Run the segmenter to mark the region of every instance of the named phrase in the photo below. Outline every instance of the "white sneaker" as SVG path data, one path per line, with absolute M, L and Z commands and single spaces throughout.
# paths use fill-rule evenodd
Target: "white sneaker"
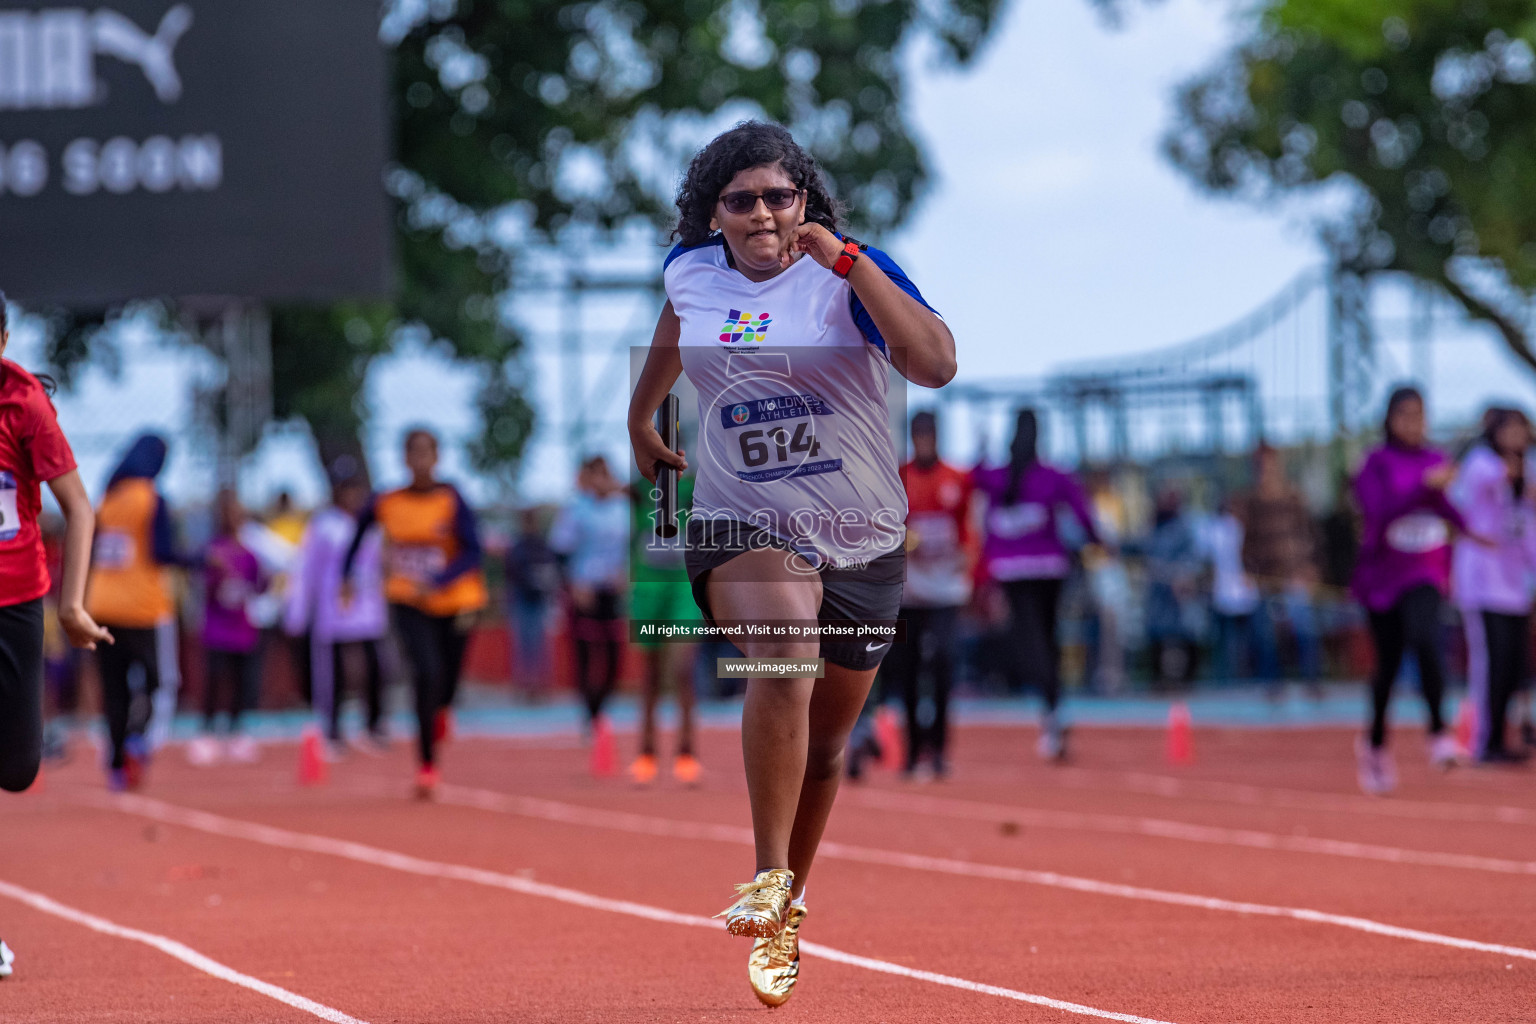
M 1357 776 L 1361 790 L 1372 796 L 1384 796 L 1395 790 L 1397 783 L 1395 764 L 1389 751 L 1384 748 L 1373 748 L 1366 737 L 1361 736 L 1356 738 Z
M 249 764 L 256 763 L 260 758 L 260 746 L 251 736 L 240 734 L 231 739 L 228 746 L 227 755 L 230 761 L 241 764 Z
M 8 977 L 12 975 L 15 956 L 8 946 L 2 941 L 0 941 L 0 978 Z
M 188 743 L 186 753 L 188 761 L 193 767 L 207 767 L 215 764 L 220 760 L 221 750 L 218 740 L 211 735 L 203 735 L 194 738 Z
M 1037 743 L 1037 755 L 1041 760 L 1051 762 L 1064 760 L 1066 753 L 1066 738 L 1064 729 L 1054 715 L 1047 715 L 1042 720 L 1040 733 Z
M 1454 735 L 1443 733 L 1432 738 L 1430 750 L 1430 762 L 1432 767 L 1442 770 L 1448 770 L 1459 765 L 1469 764 L 1471 760 L 1469 753 L 1463 748 Z
M 350 737 L 346 742 L 346 748 L 370 757 L 381 757 L 389 752 L 389 742 L 386 734 L 365 732 Z

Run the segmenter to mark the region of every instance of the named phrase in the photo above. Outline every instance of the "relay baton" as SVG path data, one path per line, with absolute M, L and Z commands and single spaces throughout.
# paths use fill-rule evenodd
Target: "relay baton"
M 674 467 L 658 462 L 655 479 L 656 493 L 656 508 L 655 531 L 658 537 L 673 538 L 677 533 L 678 474 Z M 674 453 L 678 450 L 679 438 L 680 401 L 675 394 L 669 392 L 656 413 L 656 429 L 667 448 Z

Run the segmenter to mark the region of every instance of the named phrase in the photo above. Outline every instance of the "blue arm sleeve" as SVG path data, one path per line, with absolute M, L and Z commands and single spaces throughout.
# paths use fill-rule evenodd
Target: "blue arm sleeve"
M 461 575 L 480 567 L 482 556 L 482 551 L 478 535 L 478 526 L 475 514 L 455 489 L 456 508 L 454 526 L 455 538 L 459 548 L 459 555 L 439 573 L 434 581 L 438 587 L 445 586 Z
M 931 311 L 932 307 L 925 300 L 917 287 L 889 255 L 871 246 L 864 250 L 862 258 L 868 258 L 881 268 L 898 287 Z M 885 341 L 857 293 L 850 288 L 850 308 L 855 323 L 868 341 L 889 357 Z

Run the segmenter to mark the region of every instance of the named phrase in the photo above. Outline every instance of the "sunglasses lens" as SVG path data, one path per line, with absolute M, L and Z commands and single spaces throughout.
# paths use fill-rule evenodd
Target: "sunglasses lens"
M 734 192 L 721 195 L 721 203 L 730 214 L 739 215 L 750 213 L 756 206 L 759 195 L 748 192 Z M 792 206 L 800 193 L 797 189 L 778 188 L 768 190 L 760 196 L 768 210 L 779 211 L 786 210 Z

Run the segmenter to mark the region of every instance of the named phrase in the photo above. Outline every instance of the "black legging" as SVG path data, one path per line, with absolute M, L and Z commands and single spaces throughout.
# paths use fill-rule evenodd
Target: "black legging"
M 1010 607 L 1012 628 L 1019 655 L 1015 672 L 1023 677 L 1023 683 L 1035 683 L 1039 687 L 1047 713 L 1054 713 L 1059 703 L 1060 691 L 1059 661 L 1060 653 L 1057 632 L 1058 604 L 1063 581 L 1055 578 L 1003 581 L 1002 586 Z
M 381 665 L 380 640 L 328 642 L 315 640 L 311 655 L 321 659 L 320 664 L 323 668 L 329 658 L 329 697 L 322 692 L 312 692 L 308 700 L 317 712 L 325 715 L 329 739 L 336 741 L 341 740 L 340 715 L 346 680 L 344 654 L 345 648 L 355 646 L 361 649 L 365 662 L 364 693 L 366 708 L 366 727 L 369 734 L 378 735 L 381 727 L 383 686 Z M 311 691 L 321 691 L 325 689 L 312 680 Z M 454 687 L 450 687 L 450 696 L 443 706 L 451 704 Z M 328 699 L 329 707 L 322 706 Z
M 97 644 L 97 656 L 102 688 L 103 706 L 107 720 L 112 750 L 111 768 L 120 769 L 126 765 L 126 745 L 129 738 L 142 736 L 149 723 L 153 708 L 153 697 L 160 683 L 156 632 L 155 628 L 125 627 L 102 623 L 113 634 L 114 642 Z M 135 664 L 144 671 L 144 689 L 136 694 L 130 689 L 129 676 Z
M 1484 610 L 1482 614 L 1487 652 L 1487 728 L 1485 745 L 1480 754 L 1504 752 L 1508 707 L 1511 699 L 1523 683 L 1527 671 L 1530 615 L 1510 615 Z
M 904 607 L 899 614 L 906 623 L 906 641 L 894 645 L 885 660 L 891 686 L 902 693 L 905 707 L 907 730 L 906 768 L 914 769 L 924 752 L 931 752 L 936 768 L 943 766 L 948 740 L 948 707 L 953 680 L 955 624 L 959 608 L 954 607 L 932 608 Z M 934 714 L 932 723 L 925 728 L 918 718 L 924 666 L 931 668 Z
M 1369 623 L 1376 654 L 1376 665 L 1372 680 L 1372 714 L 1369 733 L 1371 746 L 1379 748 L 1385 744 L 1386 721 L 1394 684 L 1405 652 L 1412 652 L 1417 662 L 1422 696 L 1427 706 L 1430 735 L 1438 735 L 1445 729 L 1441 706 L 1444 686 L 1441 615 L 1442 597 L 1434 585 L 1422 584 L 1406 590 L 1386 612 L 1370 612 Z
M 428 769 L 435 764 L 435 725 L 438 712 L 450 706 L 455 696 L 468 636 L 459 630 L 455 616 L 430 616 L 410 605 L 391 604 L 392 618 L 406 656 L 412 666 L 415 688 L 420 764 Z
M 619 614 L 617 591 L 601 589 L 595 592 L 592 608 L 573 612 L 571 633 L 574 647 L 577 686 L 586 706 L 590 722 L 595 723 L 616 686 L 620 665 L 621 649 L 617 633 Z
M 22 792 L 31 786 L 39 770 L 43 744 L 43 608 L 41 598 L 0 607 L 0 790 Z
M 207 667 L 203 698 L 204 730 L 211 733 L 214 729 L 216 716 L 219 709 L 221 691 L 228 691 L 229 697 L 225 703 L 229 714 L 228 732 L 238 733 L 243 715 L 258 704 L 260 685 L 260 651 L 238 652 L 207 650 Z

